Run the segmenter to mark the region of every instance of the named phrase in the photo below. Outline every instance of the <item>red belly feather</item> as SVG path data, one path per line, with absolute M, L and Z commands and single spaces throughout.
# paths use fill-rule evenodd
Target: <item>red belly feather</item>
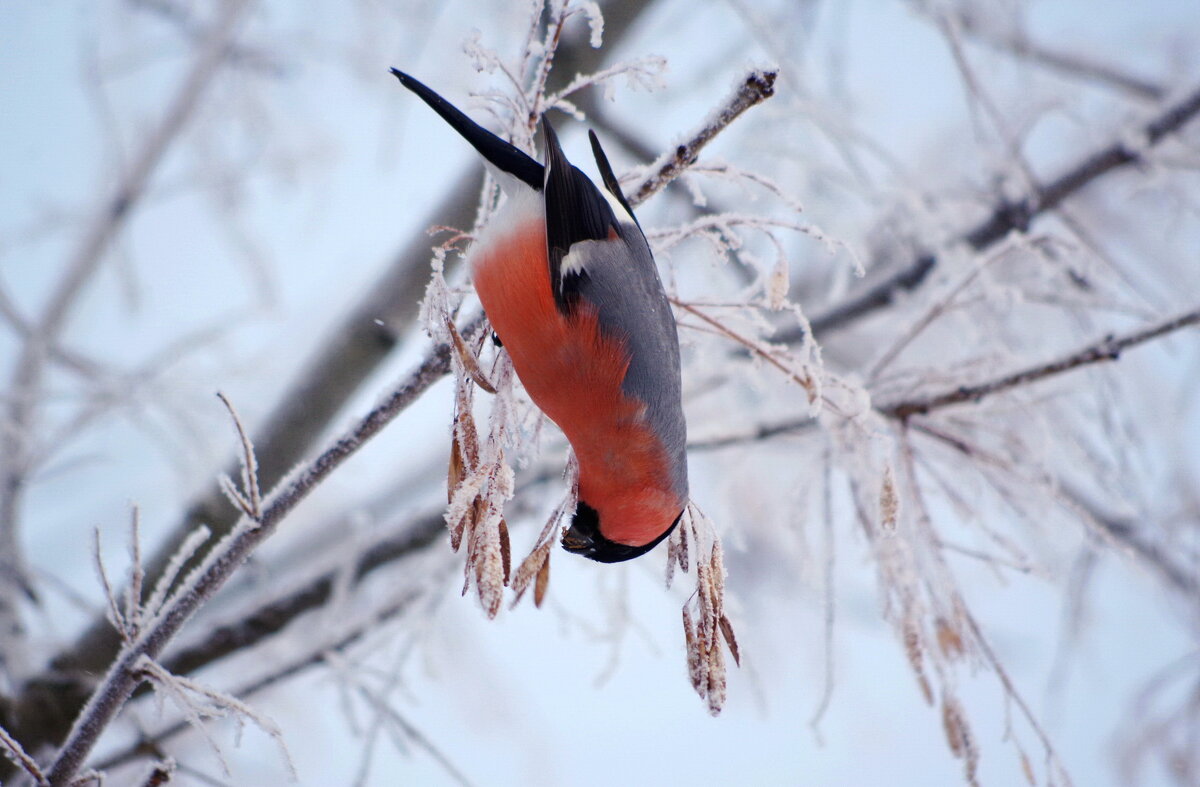
M 584 304 L 568 317 L 557 309 L 551 292 L 543 221 L 530 219 L 471 253 L 475 287 L 491 323 L 511 357 L 516 372 L 535 403 L 562 429 L 580 461 L 579 497 L 598 511 L 603 535 L 613 541 L 633 546 L 645 545 L 659 536 L 674 520 L 683 504 L 670 489 L 667 458 L 659 440 L 644 423 L 644 405 L 620 391 L 630 361 L 621 341 L 601 335 L 595 310 Z

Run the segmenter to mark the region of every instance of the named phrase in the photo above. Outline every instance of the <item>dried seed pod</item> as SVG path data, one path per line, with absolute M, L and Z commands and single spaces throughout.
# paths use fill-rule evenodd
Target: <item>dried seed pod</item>
M 550 575 L 550 568 L 549 551 L 547 551 L 544 559 L 537 573 L 534 591 L 534 601 L 535 607 L 540 608 L 543 602 L 548 587 Z

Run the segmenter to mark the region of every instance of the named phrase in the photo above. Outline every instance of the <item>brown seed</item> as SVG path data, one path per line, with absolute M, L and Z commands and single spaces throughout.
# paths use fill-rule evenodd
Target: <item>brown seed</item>
M 511 546 L 509 536 L 508 528 L 505 520 L 502 517 L 499 521 L 499 532 L 500 548 L 503 570 L 503 584 L 508 587 L 511 577 Z
M 451 319 L 447 319 L 447 325 L 457 353 L 462 362 L 465 369 L 473 381 L 482 389 L 491 394 L 495 394 L 496 390 L 480 368 L 476 357 L 466 345 L 456 327 Z
M 740 667 L 740 654 L 739 649 L 732 625 L 727 616 L 722 615 L 720 619 L 720 629 L 723 637 L 728 647 L 736 665 Z
M 936 623 L 937 637 L 940 650 L 946 657 L 951 658 L 961 656 L 964 652 L 964 644 L 960 633 L 947 619 L 939 618 Z
M 534 591 L 534 599 L 535 607 L 540 608 L 544 599 L 548 586 L 550 575 L 550 567 L 549 552 L 547 551 L 544 559 L 537 573 Z

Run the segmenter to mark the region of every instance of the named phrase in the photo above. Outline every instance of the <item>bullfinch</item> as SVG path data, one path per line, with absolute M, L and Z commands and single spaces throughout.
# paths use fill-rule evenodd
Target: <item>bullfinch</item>
M 681 402 L 681 365 L 676 324 L 645 237 L 594 133 L 589 132 L 592 151 L 605 188 L 601 189 L 567 160 L 547 118 L 540 118 L 545 150 L 544 165 L 480 126 L 424 84 L 393 68 L 398 80 L 433 109 L 484 158 L 508 198 L 467 252 L 474 285 L 493 329 L 531 399 L 564 432 L 579 462 L 578 503 L 561 543 L 566 550 L 604 563 L 620 562 L 643 555 L 667 537 L 678 522 L 687 503 L 686 428 Z

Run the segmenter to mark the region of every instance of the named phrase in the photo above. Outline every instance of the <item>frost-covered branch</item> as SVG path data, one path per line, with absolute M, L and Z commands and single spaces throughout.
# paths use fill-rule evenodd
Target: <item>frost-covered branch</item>
M 1013 373 L 975 383 L 961 385 L 936 393 L 875 406 L 878 412 L 888 417 L 903 420 L 953 405 L 979 401 L 986 397 L 1029 384 L 1092 364 L 1116 360 L 1126 350 L 1177 331 L 1200 324 L 1200 309 L 1196 309 L 1136 331 L 1120 335 L 1108 335 L 1056 360 L 1030 366 Z M 692 439 L 688 444 L 689 450 L 712 450 L 768 440 L 781 436 L 796 434 L 817 427 L 812 415 L 800 415 L 775 421 L 754 424 L 734 432 Z M 948 436 L 938 435 L 941 439 L 964 453 L 971 454 L 970 447 L 956 442 Z M 1115 534 L 1122 530 L 1121 524 L 1105 520 L 1101 525 Z M 1173 584 L 1179 585 L 1177 577 L 1172 579 Z M 1144 551 L 1144 545 L 1136 551 Z
M 200 732 L 212 748 L 226 776 L 231 774 L 219 747 L 208 732 L 205 720 L 211 718 L 232 717 L 239 728 L 247 721 L 251 722 L 275 741 L 280 749 L 282 758 L 290 772 L 292 781 L 296 780 L 295 766 L 277 724 L 237 698 L 184 677 L 172 674 L 147 655 L 142 655 L 133 668 L 161 695 L 170 699 L 185 718 L 190 726 Z
M 264 437 L 254 438 L 260 483 L 268 489 L 309 450 L 313 440 L 396 344 L 404 326 L 416 312 L 418 300 L 399 297 L 395 293 L 420 291 L 428 277 L 429 240 L 424 236 L 413 240 L 381 280 L 358 305 L 304 373 L 267 424 Z M 214 530 L 213 544 L 234 526 L 224 493 L 217 487 L 194 504 L 165 546 L 152 558 L 145 572 L 148 585 L 160 577 L 180 544 L 201 521 Z M 71 648 L 53 661 L 59 671 L 100 671 L 107 668 L 120 644 L 107 620 L 99 620 Z M 441 208 L 449 212 L 461 211 L 459 224 L 469 225 L 475 203 L 462 200 L 462 189 L 477 194 L 480 176 L 470 173 Z M 449 352 L 441 347 L 421 368 L 438 378 L 449 372 Z M 770 94 L 740 108 L 724 105 L 717 115 L 725 120 L 703 136 L 706 143 L 746 108 Z M 31 732 L 41 741 L 55 741 L 67 731 L 65 726 L 59 729 L 43 728 Z M 683 171 L 677 167 L 646 190 L 644 198 L 650 196 Z M 202 550 L 179 569 L 179 576 L 185 576 L 206 552 Z M 62 679 L 49 676 L 36 684 L 56 684 Z M 69 717 L 59 721 L 69 725 Z
M 162 663 L 174 674 L 190 674 L 229 655 L 250 648 L 277 633 L 304 613 L 317 609 L 330 600 L 340 573 L 335 571 L 323 574 L 279 598 L 274 599 L 240 615 L 236 621 L 213 628 L 203 640 L 173 653 Z M 360 553 L 350 573 L 351 582 L 357 583 L 376 570 L 423 549 L 437 539 L 444 531 L 445 525 L 441 512 L 422 516 L 400 531 L 372 544 Z
M 695 162 L 701 150 L 744 112 L 774 95 L 774 85 L 778 71 L 770 70 L 753 70 L 743 79 L 733 93 L 715 113 L 685 142 L 678 145 L 675 150 L 663 155 L 650 166 L 651 172 L 639 185 L 629 190 L 628 199 L 631 205 L 637 206 L 661 189 Z
M 58 753 L 48 774 L 48 781 L 55 787 L 68 784 L 80 768 L 100 735 L 126 702 L 142 679 L 141 665 L 144 658 L 155 659 L 196 610 L 212 596 L 262 542 L 271 535 L 279 524 L 318 484 L 420 396 L 430 386 L 448 372 L 451 352 L 448 346 L 439 346 L 379 405 L 372 410 L 349 432 L 288 480 L 280 490 L 271 494 L 257 523 L 246 519 L 208 554 L 204 561 L 169 598 L 160 613 L 147 622 L 137 638 L 122 650 L 80 714 Z
M 33 464 L 46 363 L 82 293 L 94 275 L 168 151 L 180 137 L 219 70 L 228 45 L 251 0 L 227 0 L 219 7 L 217 18 L 195 56 L 191 67 L 154 128 L 145 135 L 143 144 L 116 181 L 116 187 L 102 197 L 89 218 L 65 266 L 65 272 L 52 289 L 39 316 L 32 323 L 13 368 L 12 384 L 6 395 L 5 428 L 0 431 L 0 555 L 4 556 L 0 569 L 0 648 L 6 651 L 22 642 L 16 607 L 18 597 L 22 592 L 24 569 L 18 535 L 22 491 Z
M 364 619 L 350 631 L 327 643 L 317 643 L 306 652 L 274 667 L 264 675 L 258 676 L 234 688 L 226 693 L 245 701 L 254 695 L 291 678 L 307 670 L 325 663 L 329 654 L 342 651 L 360 640 L 377 626 L 379 622 L 401 614 L 414 600 L 415 592 L 404 594 L 374 614 Z M 138 741 L 109 755 L 97 764 L 97 770 L 104 771 L 129 763 L 148 754 L 159 755 L 159 746 L 190 728 L 186 719 L 182 719 L 152 733 L 147 733 Z M 439 529 L 443 525 L 439 519 Z
M 305 456 L 343 407 L 387 358 L 410 330 L 419 307 L 419 297 L 429 277 L 430 239 L 420 232 L 409 238 L 392 258 L 380 277 L 364 289 L 365 295 L 314 352 L 254 437 L 261 483 L 269 489 Z M 605 49 L 592 48 L 587 40 L 564 36 L 550 81 L 554 82 L 560 72 L 570 75 L 595 71 L 608 51 L 619 44 L 651 4 L 620 4 L 605 11 Z M 236 523 L 236 512 L 226 506 L 224 494 L 216 485 L 197 499 L 148 563 L 147 576 L 156 578 L 187 535 L 201 522 L 220 537 Z M 432 207 L 418 226 L 470 227 L 475 218 L 478 195 L 484 183 L 484 170 L 473 163 L 447 187 L 445 198 Z M 115 652 L 116 640 L 105 620 L 97 620 L 71 649 L 54 660 L 64 668 L 92 671 L 102 670 Z
M 46 777 L 34 759 L 28 755 L 20 744 L 4 727 L 0 725 L 0 748 L 4 756 L 32 778 L 39 787 L 48 784 Z
M 955 17 L 963 33 L 985 45 L 1035 63 L 1046 68 L 1074 78 L 1097 82 L 1130 94 L 1144 100 L 1161 101 L 1167 93 L 1162 86 L 1143 78 L 1127 73 L 1108 63 L 1082 55 L 1049 47 L 1015 30 L 986 24 L 969 8 L 965 8 Z
M 1085 366 L 1100 362 L 1117 360 L 1124 350 L 1178 330 L 1200 323 L 1200 309 L 1196 309 L 1137 331 L 1119 336 L 1109 335 L 1070 354 L 1051 362 L 1034 365 L 1007 375 L 933 394 L 882 405 L 876 409 L 887 416 L 903 420 L 954 404 L 979 401 L 986 397 Z
M 1144 144 L 1143 149 L 1132 146 L 1126 141 L 1117 141 L 1082 158 L 1051 182 L 1030 191 L 1020 198 L 995 205 L 988 216 L 958 237 L 957 241 L 976 251 L 988 248 L 1014 230 L 1026 231 L 1034 219 L 1051 210 L 1104 175 L 1143 160 L 1143 151 L 1155 146 L 1187 125 L 1200 113 L 1200 87 L 1196 87 L 1160 111 L 1154 118 L 1137 129 Z M 816 335 L 843 328 L 888 305 L 900 294 L 917 288 L 938 265 L 939 259 L 934 252 L 923 252 L 881 281 L 811 319 L 811 328 Z M 776 334 L 775 341 L 794 341 L 803 337 L 795 329 Z

